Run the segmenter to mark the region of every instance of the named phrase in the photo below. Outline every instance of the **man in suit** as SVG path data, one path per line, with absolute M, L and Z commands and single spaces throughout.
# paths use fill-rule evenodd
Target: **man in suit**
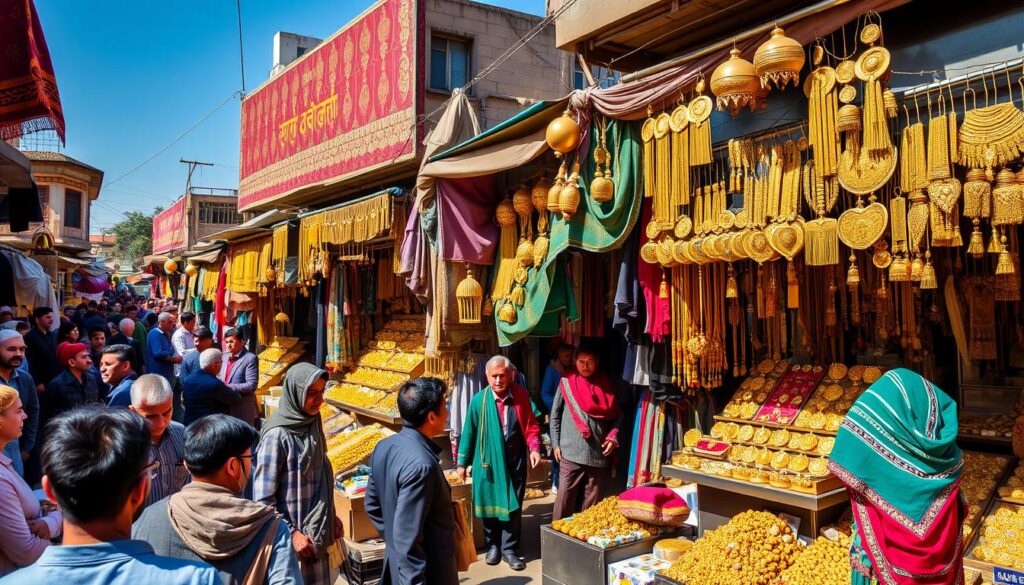
M 371 474 L 365 497 L 366 511 L 386 545 L 382 585 L 408 585 L 426 583 L 433 585 L 456 585 L 459 581 L 455 552 L 455 527 L 450 487 L 439 465 L 441 448 L 431 441 L 431 437 L 443 433 L 447 425 L 448 413 L 445 401 L 445 384 L 436 378 L 419 378 L 408 382 L 399 390 L 398 405 L 404 427 L 400 432 L 378 444 L 371 457 Z
M 179 373 L 179 378 L 182 382 L 190 376 L 200 370 L 200 354 L 204 351 L 213 347 L 213 335 L 210 329 L 204 326 L 197 326 L 193 332 L 195 339 L 195 347 L 196 351 L 189 352 L 183 358 Z
M 241 395 L 224 384 L 217 376 L 220 371 L 222 363 L 222 352 L 214 348 L 203 350 L 200 355 L 200 370 L 191 374 L 182 380 L 184 415 L 184 424 L 188 426 L 194 421 L 211 414 L 228 414 L 231 407 L 241 402 Z
M 132 367 L 135 372 L 140 374 L 145 371 L 142 350 L 138 341 L 134 339 L 133 335 L 135 330 L 135 321 L 129 318 L 123 318 L 118 324 L 118 333 L 112 336 L 108 345 L 128 345 L 131 349 L 131 359 Z
M 234 327 L 226 330 L 224 342 L 226 352 L 224 356 L 222 368 L 219 377 L 228 387 L 241 395 L 241 401 L 232 407 L 231 414 L 236 417 L 253 426 L 257 426 L 258 410 L 255 392 L 258 382 L 258 359 L 256 355 L 245 348 L 245 339 L 241 328 Z
M 107 407 L 113 407 L 128 408 L 131 404 L 131 387 L 137 377 L 132 360 L 132 348 L 125 344 L 114 344 L 104 348 L 101 354 L 99 370 L 102 381 L 111 388 L 107 396 Z

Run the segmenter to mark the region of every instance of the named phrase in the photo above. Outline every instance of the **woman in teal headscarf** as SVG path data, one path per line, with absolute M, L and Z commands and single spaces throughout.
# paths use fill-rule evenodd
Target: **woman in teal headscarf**
M 331 465 L 326 453 L 326 444 L 319 412 L 328 373 L 308 363 L 297 363 L 286 372 L 279 406 L 263 428 L 258 446 L 254 455 L 253 500 L 276 508 L 292 531 L 292 544 L 299 562 L 303 580 L 306 585 L 332 585 L 336 577 L 337 564 L 331 563 L 329 551 L 341 534 L 341 523 L 335 514 L 333 494 L 334 479 Z
M 955 442 L 958 431 L 956 404 L 949 396 L 919 375 L 906 369 L 896 369 L 888 372 L 866 390 L 850 409 L 837 435 L 828 466 L 846 485 L 851 497 L 855 532 L 851 550 L 852 580 L 853 585 L 957 585 L 962 583 L 962 528 L 965 512 L 959 489 L 963 463 L 962 454 Z

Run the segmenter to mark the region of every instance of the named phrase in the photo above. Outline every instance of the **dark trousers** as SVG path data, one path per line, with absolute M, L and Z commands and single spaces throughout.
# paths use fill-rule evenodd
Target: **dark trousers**
M 521 447 L 514 440 L 506 442 L 506 468 L 520 506 L 517 510 L 509 514 L 509 521 L 504 521 L 494 518 L 481 518 L 484 531 L 484 542 L 487 549 L 493 546 L 499 547 L 503 555 L 518 555 L 521 532 L 522 516 L 522 507 L 525 501 L 525 492 L 527 476 L 527 451 L 523 440 L 520 436 Z
M 560 483 L 553 510 L 553 520 L 565 518 L 597 504 L 600 498 L 604 479 L 608 474 L 608 469 L 577 464 L 563 458 L 560 464 Z

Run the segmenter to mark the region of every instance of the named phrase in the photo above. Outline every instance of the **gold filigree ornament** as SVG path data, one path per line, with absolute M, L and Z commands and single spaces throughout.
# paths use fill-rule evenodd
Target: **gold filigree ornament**
M 968 110 L 959 129 L 958 154 L 958 163 L 971 168 L 981 168 L 986 170 L 987 178 L 992 181 L 992 168 L 1003 166 L 1018 159 L 1024 152 L 1024 113 L 1012 103 L 1002 103 L 986 107 Z
M 792 261 L 796 254 L 802 250 L 804 243 L 804 224 L 803 220 L 798 218 L 796 221 L 772 224 L 765 228 L 764 233 L 768 242 L 771 247 L 788 261 Z
M 898 161 L 897 150 L 895 146 L 883 151 L 878 151 L 874 154 L 869 154 L 868 150 L 860 147 L 858 139 L 847 140 L 849 147 L 842 153 L 838 171 L 839 181 L 843 188 L 856 195 L 863 195 L 873 192 L 885 185 L 891 177 L 897 167 Z
M 770 245 L 767 238 L 762 230 L 752 230 L 749 237 L 745 240 L 744 245 L 747 256 L 759 264 L 773 260 L 779 256 L 775 249 Z
M 839 95 L 839 101 L 845 104 L 850 104 L 856 99 L 857 93 L 856 88 L 851 85 L 845 85 L 840 88 Z
M 738 260 L 748 258 L 743 242 L 743 238 L 746 231 L 737 233 L 731 235 L 727 242 L 731 255 Z
M 863 44 L 872 45 L 880 39 L 881 35 L 881 29 L 879 25 L 875 23 L 869 23 L 862 28 L 860 34 L 860 40 Z
M 891 265 L 893 261 L 892 255 L 888 250 L 888 243 L 883 239 L 879 239 L 874 245 L 874 251 L 872 255 L 872 262 L 875 267 L 883 270 Z
M 673 256 L 673 246 L 674 242 L 669 238 L 664 238 L 657 243 L 656 254 L 658 262 L 661 266 L 668 268 L 678 265 Z
M 729 210 L 723 210 L 718 213 L 716 220 L 717 229 L 726 230 L 730 230 L 735 226 L 736 220 L 735 214 Z
M 673 110 L 670 116 L 670 129 L 674 132 L 681 132 L 686 128 L 689 123 L 688 114 L 688 109 L 686 105 L 681 104 Z
M 845 245 L 855 250 L 864 250 L 872 246 L 884 234 L 888 224 L 888 209 L 882 204 L 877 202 L 872 194 L 870 205 L 864 206 L 862 200 L 858 199 L 857 206 L 843 212 L 838 219 L 838 237 Z
M 673 235 L 678 239 L 683 239 L 687 237 L 692 233 L 693 225 L 691 218 L 684 214 L 679 217 L 673 229 Z
M 657 251 L 657 244 L 651 241 L 648 241 L 641 247 L 640 252 L 641 259 L 645 262 L 651 264 L 658 264 Z
M 855 78 L 855 62 L 848 60 L 843 60 L 836 65 L 835 69 L 837 81 L 842 84 L 850 84 Z
M 693 99 L 689 104 L 687 110 L 687 118 L 691 124 L 701 124 L 710 118 L 713 107 L 713 103 L 710 97 L 702 95 Z
M 947 214 L 952 213 L 956 207 L 962 190 L 960 181 L 954 177 L 930 181 L 927 190 L 931 203 Z
M 862 122 L 861 109 L 855 105 L 847 103 L 838 110 L 836 121 L 836 129 L 840 132 L 854 132 L 859 133 L 862 129 Z
M 691 262 L 686 254 L 685 249 L 688 243 L 678 239 L 673 245 L 672 256 L 677 263 L 681 265 L 690 264 Z
M 880 79 L 888 70 L 891 60 L 891 55 L 889 51 L 883 47 L 876 46 L 870 48 L 862 53 L 855 63 L 855 74 L 858 79 L 866 82 Z

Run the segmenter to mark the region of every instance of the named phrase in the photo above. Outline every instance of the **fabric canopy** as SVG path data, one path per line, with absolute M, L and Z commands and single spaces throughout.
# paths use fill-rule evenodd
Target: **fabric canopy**
M 11 268 L 16 301 L 19 306 L 30 308 L 46 306 L 51 307 L 58 307 L 50 276 L 38 262 L 19 253 L 6 250 L 0 250 L 10 264 Z M 59 320 L 54 320 L 54 329 L 59 328 Z
M 0 54 L 0 140 L 7 140 L 19 137 L 25 133 L 46 130 L 55 131 L 63 143 L 65 139 L 65 123 L 54 71 L 37 12 L 32 0 L 15 0 L 5 3 L 3 16 L 0 20 L 0 37 L 5 47 Z

